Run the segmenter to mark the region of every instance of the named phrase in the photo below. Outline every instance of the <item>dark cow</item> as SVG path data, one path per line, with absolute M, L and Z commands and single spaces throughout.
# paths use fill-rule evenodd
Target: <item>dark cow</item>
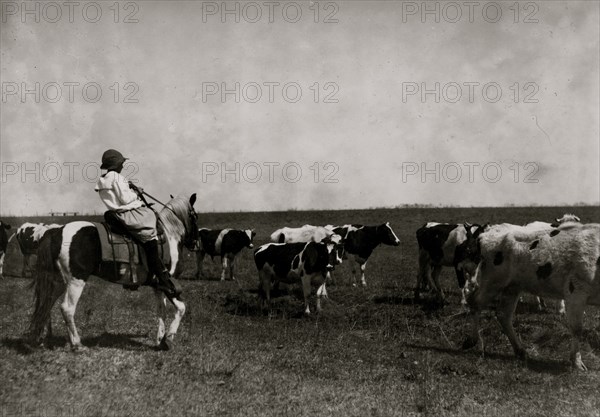
M 325 285 L 327 272 L 333 270 L 335 265 L 341 263 L 341 245 L 326 239 L 320 242 L 296 243 L 271 243 L 263 245 L 254 251 L 254 256 L 256 265 L 259 272 L 259 293 L 262 299 L 270 306 L 271 288 L 277 286 L 279 282 L 290 283 L 296 283 L 300 281 L 302 285 L 305 304 L 305 313 L 310 314 L 308 299 L 311 291 L 311 283 L 320 284 L 317 294 L 317 311 L 321 312 L 321 297 L 328 297 Z
M 417 284 L 415 290 L 415 300 L 420 299 L 421 293 L 428 287 L 436 292 L 438 300 L 443 303 L 445 299 L 445 295 L 439 283 L 439 276 L 443 267 L 453 267 L 455 270 L 459 288 L 461 289 L 462 297 L 461 303 L 466 306 L 466 296 L 468 292 L 468 286 L 464 271 L 459 267 L 456 252 L 457 247 L 466 240 L 467 236 L 465 225 L 444 223 L 428 222 L 417 230 L 416 234 L 419 250 L 419 269 L 417 277 Z M 473 233 L 479 226 L 477 225 L 468 225 Z
M 11 225 L 0 220 L 0 278 L 4 277 L 3 276 L 3 267 L 6 250 L 9 240 L 5 231 L 11 229 Z
M 389 222 L 375 226 L 365 226 L 356 224 L 340 226 L 333 226 L 329 225 L 325 227 L 342 237 L 344 246 L 345 253 L 354 256 L 354 259 L 360 267 L 361 273 L 361 284 L 366 287 L 365 270 L 368 259 L 376 247 L 382 244 L 398 246 L 400 241 L 390 226 Z M 356 277 L 355 279 L 356 268 L 355 263 L 351 261 L 352 275 L 352 283 L 356 287 Z
M 221 257 L 222 265 L 221 281 L 224 281 L 227 267 L 229 266 L 229 275 L 231 280 L 234 280 L 234 258 L 244 247 L 253 248 L 253 239 L 256 234 L 253 230 L 220 229 L 214 230 L 203 228 L 199 230 L 199 248 L 196 256 L 197 262 L 197 278 L 200 278 L 203 260 L 207 253 L 212 257 L 217 256 Z
M 25 223 L 19 227 L 16 232 L 16 238 L 19 244 L 20 249 L 23 256 L 23 262 L 21 272 L 22 277 L 31 277 L 31 265 L 30 261 L 32 255 L 36 255 L 39 245 L 40 240 L 49 229 L 60 227 L 60 225 L 55 224 L 45 225 L 41 223 L 37 224 L 31 223 Z

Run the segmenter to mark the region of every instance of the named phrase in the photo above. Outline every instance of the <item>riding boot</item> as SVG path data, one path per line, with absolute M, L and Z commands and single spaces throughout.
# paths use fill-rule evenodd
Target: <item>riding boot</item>
M 143 245 L 147 258 L 148 268 L 155 278 L 152 285 L 164 292 L 169 296 L 176 297 L 181 293 L 180 287 L 173 277 L 172 278 L 168 270 L 165 268 L 158 250 L 158 241 L 155 239 L 145 242 Z

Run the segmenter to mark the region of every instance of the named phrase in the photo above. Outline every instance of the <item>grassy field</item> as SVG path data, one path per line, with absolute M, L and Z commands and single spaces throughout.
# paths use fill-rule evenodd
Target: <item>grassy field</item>
M 257 275 L 250 251 L 245 249 L 236 261 L 237 281 L 219 282 L 220 262 L 205 261 L 205 277 L 196 281 L 194 255 L 186 254 L 182 283 L 187 310 L 172 352 L 153 350 L 156 321 L 154 296 L 148 288 L 133 293 L 91 277 L 78 305 L 76 322 L 88 351 L 76 355 L 67 348 L 65 327 L 57 306 L 53 313 L 54 333 L 53 348 L 26 354 L 22 341 L 32 309 L 32 292 L 27 287 L 31 280 L 7 275 L 0 283 L 0 416 L 363 416 L 600 416 L 600 311 L 589 307 L 585 319 L 587 344 L 583 358 L 590 371 L 585 373 L 571 371 L 567 361 L 569 339 L 564 319 L 556 313 L 556 301 L 548 301 L 548 313 L 537 313 L 533 297 L 527 295 L 519 307 L 515 325 L 519 336 L 540 354 L 526 363 L 515 360 L 509 343 L 490 313 L 484 321 L 485 354 L 475 349 L 463 351 L 461 345 L 467 330 L 453 271 L 444 271 L 441 279 L 451 303 L 438 311 L 412 301 L 417 269 L 415 230 L 426 221 L 526 223 L 535 220 L 551 221 L 566 212 L 574 212 L 585 222 L 600 222 L 600 212 L 595 208 L 537 208 L 463 209 L 405 209 L 308 212 L 201 214 L 200 226 L 214 228 L 229 227 L 256 228 L 256 244 L 264 244 L 273 230 L 284 225 L 361 223 L 376 224 L 389 221 L 400 238 L 400 247 L 379 246 L 367 264 L 367 289 L 350 287 L 350 268 L 343 264 L 336 271 L 336 284 L 328 286 L 329 298 L 321 315 L 305 318 L 300 288 L 290 287 L 288 293 L 274 301 L 271 315 L 262 315 L 257 304 Z M 13 241 L 6 259 L 5 274 L 19 275 L 21 260 Z M 65 222 L 68 218 L 4 219 L 16 227 L 26 220 Z

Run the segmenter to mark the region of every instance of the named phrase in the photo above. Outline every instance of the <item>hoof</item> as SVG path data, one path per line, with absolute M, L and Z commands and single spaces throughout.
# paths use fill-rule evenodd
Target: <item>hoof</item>
M 159 346 L 158 345 L 159 350 L 166 351 L 172 350 L 173 348 L 173 344 L 172 340 L 168 339 L 166 335 L 161 339 Z
M 88 348 L 80 344 L 78 345 L 73 345 L 71 349 L 73 353 L 83 353 L 87 351 L 88 349 Z
M 39 340 L 29 339 L 28 340 L 24 340 L 22 345 L 24 349 L 26 352 L 31 353 L 38 351 L 44 348 L 44 346 L 43 342 Z

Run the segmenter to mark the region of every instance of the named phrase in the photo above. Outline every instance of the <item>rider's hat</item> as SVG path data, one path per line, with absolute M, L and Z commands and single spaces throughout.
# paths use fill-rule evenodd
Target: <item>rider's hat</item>
M 127 158 L 123 157 L 123 155 L 118 151 L 113 149 L 109 149 L 103 153 L 102 158 L 102 163 L 100 168 L 108 170 L 113 169 L 117 169 Z

